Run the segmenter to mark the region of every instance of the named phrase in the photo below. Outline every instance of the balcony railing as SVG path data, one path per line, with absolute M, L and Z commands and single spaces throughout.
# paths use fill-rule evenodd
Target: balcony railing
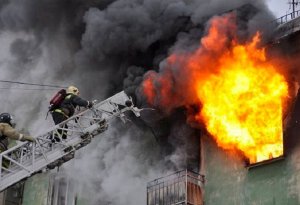
M 148 183 L 147 188 L 147 205 L 203 205 L 202 188 L 204 184 L 204 176 L 194 172 L 183 170 L 184 171 L 179 171 L 173 174 L 155 180 Z
M 287 14 L 281 17 L 274 20 L 268 24 L 266 25 L 265 29 L 268 30 L 272 29 L 273 32 L 275 32 L 275 34 L 274 38 L 277 39 L 284 37 L 299 31 L 300 29 L 300 10 Z M 276 28 L 277 29 L 273 30 L 275 26 Z
M 276 19 L 275 21 L 279 24 L 283 24 L 288 22 L 300 16 L 300 10 L 297 10 L 297 11 L 287 14 L 281 17 Z

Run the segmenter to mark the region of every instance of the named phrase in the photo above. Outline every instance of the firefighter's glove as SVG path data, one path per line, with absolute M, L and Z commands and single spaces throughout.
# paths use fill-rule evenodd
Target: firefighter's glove
M 25 141 L 34 142 L 37 140 L 31 136 L 27 135 L 20 134 L 19 140 L 21 141 Z
M 87 106 L 88 108 L 92 108 L 94 104 L 94 102 L 92 101 L 88 101 L 88 105 Z

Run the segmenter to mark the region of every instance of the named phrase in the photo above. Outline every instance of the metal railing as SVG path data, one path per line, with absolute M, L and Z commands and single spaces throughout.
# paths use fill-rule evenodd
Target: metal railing
M 296 32 L 300 30 L 300 10 L 297 10 L 297 11 L 287 14 L 270 22 L 267 24 L 266 25 L 264 29 L 267 31 L 270 30 L 268 31 L 274 32 L 274 40 L 276 40 L 289 35 Z
M 182 170 L 162 178 L 156 179 L 152 181 L 147 184 L 147 205 L 203 205 L 202 188 L 204 184 L 204 176 L 194 172 L 185 170 Z
M 283 24 L 288 22 L 300 16 L 300 10 L 297 10 L 297 11 L 290 13 L 276 19 L 275 22 L 277 22 L 279 24 Z

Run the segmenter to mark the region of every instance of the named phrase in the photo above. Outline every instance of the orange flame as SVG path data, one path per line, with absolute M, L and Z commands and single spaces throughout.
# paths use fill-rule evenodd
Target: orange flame
M 239 150 L 249 159 L 250 163 L 254 163 L 283 155 L 283 132 L 282 123 L 283 107 L 288 95 L 288 86 L 284 77 L 273 63 L 266 59 L 265 49 L 257 46 L 260 41 L 259 33 L 255 35 L 250 42 L 242 44 L 238 42 L 236 35 L 236 27 L 232 24 L 233 15 L 213 18 L 207 35 L 201 41 L 201 46 L 194 53 L 186 55 L 171 55 L 168 59 L 168 75 L 164 73 L 148 75 L 143 84 L 144 91 L 150 102 L 158 106 L 175 108 L 177 106 L 197 103 L 202 105 L 200 112 L 194 116 L 197 122 L 205 124 L 206 128 L 216 141 L 218 145 L 226 150 Z M 187 98 L 177 97 L 182 95 L 182 91 Z M 173 74 L 170 78 L 170 73 L 176 73 L 180 78 Z M 174 86 L 169 83 L 175 80 Z M 171 90 L 175 87 L 177 91 Z M 164 84 L 169 85 L 164 88 Z

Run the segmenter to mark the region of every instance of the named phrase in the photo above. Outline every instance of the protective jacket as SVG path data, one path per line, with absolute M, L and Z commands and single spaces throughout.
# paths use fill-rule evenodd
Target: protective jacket
M 8 146 L 8 138 L 14 139 L 15 140 L 19 140 L 23 138 L 23 134 L 21 134 L 18 132 L 7 123 L 0 123 L 0 152 L 7 150 Z
M 54 112 L 60 112 L 62 111 L 64 115 L 68 116 L 66 117 L 71 117 L 74 113 L 75 112 L 75 108 L 78 106 L 84 107 L 88 107 L 90 103 L 90 102 L 85 100 L 74 94 L 69 93 L 65 98 L 62 103 L 59 109 L 54 110 Z

